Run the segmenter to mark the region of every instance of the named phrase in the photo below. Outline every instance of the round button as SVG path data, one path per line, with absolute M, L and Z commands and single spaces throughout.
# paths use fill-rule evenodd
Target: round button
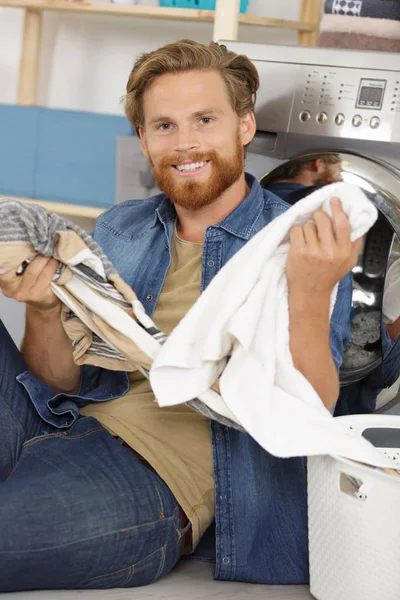
M 355 127 L 360 127 L 362 124 L 362 117 L 359 115 L 354 115 L 352 121 L 352 125 Z
M 311 115 L 309 111 L 304 111 L 302 112 L 301 112 L 299 117 L 302 122 L 304 123 L 310 120 L 311 119 Z
M 230 559 L 228 557 L 224 557 L 222 560 L 223 564 L 228 564 L 230 563 Z
M 380 125 L 380 118 L 375 116 L 371 118 L 370 123 L 370 127 L 373 129 L 377 129 Z
M 335 118 L 335 124 L 339 126 L 343 125 L 345 121 L 345 117 L 342 113 L 338 113 Z
M 148 294 L 146 298 L 146 299 L 149 303 L 153 298 L 154 297 L 150 294 Z
M 209 267 L 213 267 L 215 263 L 214 262 L 213 260 L 209 260 L 207 263 L 207 264 Z
M 327 113 L 323 112 L 320 112 L 317 116 L 317 122 L 321 124 L 327 123 L 328 117 Z
M 222 441 L 223 437 L 221 433 L 217 433 L 216 436 L 216 440 L 220 441 L 221 439 Z

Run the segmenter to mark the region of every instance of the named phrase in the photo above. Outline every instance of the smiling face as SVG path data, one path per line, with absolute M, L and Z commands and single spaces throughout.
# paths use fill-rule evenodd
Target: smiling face
M 165 192 L 173 203 L 191 210 L 198 210 L 213 203 L 244 175 L 244 146 L 250 142 L 254 134 L 255 127 L 253 113 L 249 113 L 242 118 L 238 117 L 231 105 L 225 84 L 220 74 L 216 71 L 188 71 L 175 74 L 169 73 L 158 77 L 145 91 L 143 101 L 145 121 L 144 128 L 139 131 L 144 153 L 150 160 L 157 183 L 160 189 Z

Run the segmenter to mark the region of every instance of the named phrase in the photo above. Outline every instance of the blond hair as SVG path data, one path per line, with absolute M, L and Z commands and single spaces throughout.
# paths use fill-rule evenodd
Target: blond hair
M 144 119 L 143 96 L 146 89 L 156 78 L 167 73 L 177 73 L 195 70 L 217 70 L 222 76 L 226 86 L 231 104 L 237 115 L 241 117 L 254 109 L 259 82 L 259 76 L 256 68 L 247 56 L 237 54 L 229 50 L 224 46 L 213 42 L 208 45 L 189 40 L 183 40 L 168 44 L 157 50 L 141 55 L 136 61 L 128 79 L 124 101 L 126 116 L 135 129 L 137 134 L 140 127 L 144 127 Z

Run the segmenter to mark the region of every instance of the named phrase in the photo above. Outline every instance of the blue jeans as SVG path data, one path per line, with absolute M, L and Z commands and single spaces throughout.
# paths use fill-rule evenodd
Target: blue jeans
M 61 431 L 44 422 L 38 415 L 25 390 L 14 378 L 26 369 L 23 358 L 0 321 L 0 592 L 36 589 L 134 587 L 152 583 L 173 569 L 182 554 L 185 534 L 190 524 L 183 528 L 180 507 L 168 487 L 153 470 L 143 465 L 121 441 L 110 434 L 93 418 L 81 418 L 67 431 Z

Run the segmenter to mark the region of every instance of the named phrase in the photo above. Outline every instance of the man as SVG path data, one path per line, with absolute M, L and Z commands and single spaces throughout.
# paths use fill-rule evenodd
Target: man
M 327 153 L 311 160 L 307 156 L 287 162 L 275 169 L 268 175 L 264 178 L 263 187 L 283 199 L 290 204 L 294 204 L 298 199 L 307 195 L 316 189 L 320 186 L 342 181 L 341 168 L 341 160 L 340 155 L 333 153 Z
M 77 368 L 72 359 L 72 349 L 60 323 L 60 305 L 49 285 L 57 266 L 54 260 L 38 256 L 20 277 L 11 272 L 0 277 L 3 293 L 26 303 L 26 328 L 21 357 L 3 329 L 1 333 L 0 474 L 0 591 L 40 588 L 88 588 L 131 587 L 151 583 L 171 570 L 183 553 L 191 553 L 215 519 L 216 538 L 214 542 L 215 578 L 266 583 L 306 583 L 308 576 L 305 462 L 301 459 L 280 460 L 263 451 L 248 435 L 207 419 L 184 406 L 159 409 L 146 379 L 94 368 Z M 162 331 L 170 332 L 219 270 L 253 235 L 289 207 L 277 197 L 262 190 L 256 180 L 244 172 L 245 150 L 255 134 L 254 103 L 259 82 L 256 68 L 246 57 L 233 54 L 223 46 L 180 41 L 138 58 L 127 83 L 126 113 L 136 130 L 163 195 L 116 206 L 99 218 L 94 235 L 120 273 L 133 288 Z M 314 213 L 314 223 L 292 229 L 288 268 L 291 347 L 294 363 L 318 392 L 327 409 L 333 407 L 338 395 L 338 376 L 349 311 L 349 299 L 340 292 L 329 327 L 329 305 L 332 289 L 355 264 L 359 242 L 351 244 L 349 223 L 338 199 L 332 203 L 334 225 L 326 213 Z M 68 403 L 78 396 L 85 405 L 77 422 L 69 429 L 58 428 L 44 419 L 43 407 L 57 393 Z

